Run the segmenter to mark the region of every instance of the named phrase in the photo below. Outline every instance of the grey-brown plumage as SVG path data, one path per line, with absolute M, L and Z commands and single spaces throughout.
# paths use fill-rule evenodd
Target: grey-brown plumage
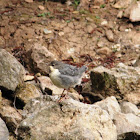
M 87 69 L 87 67 L 85 66 L 80 67 L 82 68 L 78 68 L 78 67 L 63 63 L 64 62 L 56 61 L 52 61 L 50 65 L 50 78 L 54 84 L 55 85 L 58 87 L 66 89 L 69 89 L 70 87 L 74 87 L 82 82 L 81 81 L 81 80 L 84 73 Z

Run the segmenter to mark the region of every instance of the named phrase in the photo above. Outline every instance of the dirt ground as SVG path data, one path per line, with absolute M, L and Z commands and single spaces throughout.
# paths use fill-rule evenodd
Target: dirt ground
M 36 70 L 32 68 L 32 64 L 30 61 L 31 57 L 30 53 L 29 53 L 34 46 L 43 47 L 45 46 L 58 60 L 64 60 L 70 63 L 77 65 L 81 65 L 88 64 L 89 69 L 101 65 L 105 67 L 110 68 L 115 67 L 120 61 L 127 65 L 133 65 L 139 56 L 140 54 L 140 22 L 134 23 L 130 22 L 128 18 L 117 18 L 118 13 L 123 9 L 116 9 L 111 6 L 115 3 L 109 3 L 107 0 L 106 3 L 99 6 L 94 5 L 92 0 L 90 2 L 90 7 L 86 10 L 82 8 L 78 9 L 77 0 L 72 0 L 72 4 L 70 6 L 68 3 L 62 4 L 59 0 L 56 2 L 52 1 L 36 0 L 30 3 L 25 0 L 0 0 L 0 47 L 5 49 L 16 57 L 31 74 L 35 74 Z M 139 89 L 136 92 L 138 93 Z
M 69 5 L 65 4 L 61 4 L 60 0 L 59 2 L 46 1 L 48 2 L 40 1 L 35 1 L 31 3 L 28 3 L 23 0 L 1 0 L 0 3 L 0 48 L 4 48 L 17 57 L 27 69 L 31 66 L 28 62 L 29 57 L 26 52 L 30 51 L 34 44 L 38 44 L 38 46 L 44 46 L 51 52 L 60 60 L 71 58 L 78 63 L 84 56 L 84 62 L 87 61 L 92 62 L 92 66 L 103 65 L 109 68 L 115 66 L 116 63 L 121 62 L 131 65 L 133 61 L 137 59 L 140 51 L 139 47 L 140 41 L 139 37 L 140 35 L 140 25 L 137 23 L 132 23 L 127 19 L 118 19 L 117 16 L 119 10 L 112 7 L 110 3 L 106 3 L 106 4 L 99 7 L 94 7 L 91 1 L 90 8 L 87 10 L 82 9 L 77 12 L 76 4 Z M 105 33 L 111 30 L 113 34 L 113 40 L 109 41 Z M 40 10 L 39 6 L 43 6 L 44 10 Z M 107 24 L 102 24 L 107 21 Z

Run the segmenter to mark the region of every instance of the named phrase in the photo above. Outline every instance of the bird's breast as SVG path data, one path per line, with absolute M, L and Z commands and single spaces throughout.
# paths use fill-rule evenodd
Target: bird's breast
M 61 84 L 61 80 L 59 76 L 60 74 L 59 70 L 58 69 L 54 69 L 49 75 L 51 80 L 55 86 L 56 85 L 58 87 L 62 88 Z

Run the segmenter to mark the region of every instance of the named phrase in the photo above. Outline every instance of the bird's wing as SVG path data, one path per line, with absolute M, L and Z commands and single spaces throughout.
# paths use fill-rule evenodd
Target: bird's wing
M 75 79 L 73 77 L 66 75 L 61 74 L 60 76 L 59 74 L 59 76 L 61 80 L 61 82 L 64 88 L 67 89 L 74 86 L 76 83 Z
M 79 68 L 78 68 L 75 66 L 70 65 L 66 64 L 64 67 L 59 69 L 60 73 L 64 75 L 74 76 L 78 76 L 79 74 Z

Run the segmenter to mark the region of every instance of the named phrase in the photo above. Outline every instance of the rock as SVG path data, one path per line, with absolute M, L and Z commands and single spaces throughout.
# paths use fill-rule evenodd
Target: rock
M 26 104 L 29 100 L 36 98 L 41 96 L 41 92 L 39 92 L 39 91 L 36 87 L 35 85 L 27 83 L 26 83 L 22 85 L 20 85 L 20 87 L 16 90 L 16 94 L 15 92 L 17 98 Z
M 100 6 L 96 5 L 91 7 L 94 9 L 100 9 Z
M 98 55 L 99 54 L 102 54 L 108 56 L 110 56 L 112 52 L 112 50 L 107 47 L 104 47 L 97 50 Z
M 120 53 L 116 53 L 116 55 L 114 55 L 118 58 L 121 58 L 122 56 L 122 54 Z
M 4 49 L 0 49 L 0 86 L 6 89 L 14 91 L 18 85 L 22 83 L 24 79 L 25 70 L 23 66 L 17 61 L 17 59 L 5 50 Z
M 114 30 L 115 27 L 116 29 L 116 23 L 112 21 L 108 21 L 108 24 L 106 26 L 111 29 Z
M 128 114 L 126 113 L 131 113 L 135 115 L 140 115 L 140 112 L 136 105 L 135 105 L 130 102 L 122 102 L 120 105 L 122 113 Z
M 130 17 L 129 18 L 131 22 L 136 22 L 140 21 L 140 13 L 139 15 L 140 11 L 140 1 L 137 1 L 137 2 L 133 7 L 130 12 Z
M 92 83 L 92 87 L 94 91 L 99 92 L 103 92 L 108 95 L 113 95 L 118 98 L 117 95 L 121 94 L 125 96 L 129 93 L 131 92 L 132 94 L 132 90 L 134 93 L 136 89 L 134 89 L 135 85 L 137 87 L 139 81 L 140 75 L 140 69 L 136 69 L 133 67 L 127 66 L 122 63 L 119 63 L 116 68 L 109 69 L 102 67 L 104 66 L 100 66 L 98 67 L 93 69 L 90 74 L 90 78 Z
M 116 0 L 107 0 L 110 2 L 114 2 Z
M 71 89 L 71 90 L 66 92 L 69 92 L 67 94 L 73 99 L 79 101 L 83 101 L 84 100 L 83 96 L 76 91 L 77 90 Z
M 89 5 L 89 1 L 87 0 L 81 0 L 80 3 L 77 8 L 79 11 L 80 8 L 85 9 L 87 9 L 88 11 Z
M 87 30 L 88 33 L 91 33 L 92 32 L 94 28 L 90 25 L 88 25 L 86 30 Z
M 29 3 L 33 3 L 33 0 L 25 0 L 25 2 Z
M 133 66 L 136 67 L 140 67 L 140 55 L 136 61 Z
M 72 2 L 69 0 L 67 0 L 66 3 L 67 7 L 68 6 L 72 5 Z
M 107 39 L 104 37 L 100 39 L 97 44 L 98 47 L 105 47 L 109 45 L 107 44 L 109 44 Z
M 135 115 L 130 113 L 128 114 L 118 113 L 117 115 L 116 113 L 113 120 L 115 125 L 116 125 L 117 129 L 117 134 L 119 135 L 130 132 L 134 132 L 140 135 L 140 118 L 136 116 Z
M 96 25 L 92 23 L 92 24 L 86 26 L 85 31 L 86 32 L 89 34 L 91 34 L 93 30 L 94 30 L 98 27 Z
M 5 123 L 0 117 L 0 140 L 9 140 L 9 139 L 8 136 L 9 138 L 9 133 Z
M 135 1 L 136 0 L 122 0 L 124 1 L 120 0 L 116 2 L 113 6 L 113 7 L 118 9 L 123 8 L 127 8 L 131 3 Z
M 59 36 L 64 36 L 64 32 L 59 32 L 59 34 L 58 32 Z
M 139 89 L 139 91 L 134 93 L 130 93 L 126 95 L 125 94 L 125 99 L 130 102 L 131 102 L 136 105 L 140 104 L 140 93 L 139 95 L 140 91 Z
M 111 30 L 107 30 L 106 32 L 106 36 L 109 41 L 114 42 L 114 36 L 112 31 Z
M 118 15 L 117 13 L 117 18 L 122 18 L 123 16 L 123 11 L 119 11 Z
M 97 105 L 101 107 L 102 109 L 107 111 L 117 128 L 117 135 L 119 135 L 130 132 L 134 132 L 140 134 L 140 118 L 136 116 L 133 114 L 132 113 L 134 113 L 134 111 L 137 115 L 139 112 L 138 108 L 134 105 L 128 102 L 123 102 L 121 105 L 121 109 L 115 97 L 111 96 L 113 97 L 109 97 L 99 102 L 95 103 L 95 105 Z M 128 113 L 126 114 L 121 113 L 121 111 L 125 113 Z M 133 112 L 131 113 L 129 112 Z
M 139 16 L 140 10 L 140 1 L 136 1 L 138 2 L 134 2 L 124 11 L 124 15 L 122 16 L 129 18 L 131 22 L 136 22 L 140 21 L 140 14 Z
M 35 70 L 36 68 L 36 71 L 40 71 L 39 72 L 44 74 L 48 74 L 49 70 L 49 66 L 48 68 L 49 63 L 55 59 L 55 56 L 49 51 L 48 50 L 45 46 L 41 46 L 41 44 L 35 44 L 33 48 L 32 49 L 31 57 L 33 61 L 33 66 Z
M 38 8 L 43 11 L 45 9 L 44 6 L 40 5 L 39 4 Z
M 127 28 L 126 25 L 121 25 L 120 24 L 119 31 L 124 32 L 126 29 Z
M 65 100 L 59 104 L 56 101 L 55 97 L 51 98 L 47 96 L 46 95 L 46 99 L 40 99 L 32 101 L 26 105 L 24 109 L 24 113 L 25 119 L 21 122 L 18 130 L 18 134 L 19 138 L 26 139 L 28 138 L 33 139 L 37 139 L 42 140 L 46 139 L 49 140 L 56 139 L 60 140 L 73 139 L 71 140 L 81 139 L 86 140 L 86 139 L 90 140 L 97 139 L 116 140 L 117 138 L 116 132 L 116 128 L 113 124 L 113 123 L 109 117 L 108 113 L 100 108 L 100 107 L 93 105 L 84 104 L 79 102 L 72 99 L 69 99 Z
M 105 2 L 104 0 L 94 0 L 93 4 L 97 6 L 99 6 L 106 3 Z
M 139 140 L 140 136 L 140 135 L 136 134 L 138 133 L 131 132 L 126 133 L 121 135 L 118 135 L 117 139 L 120 140 Z
M 103 20 L 101 23 L 102 26 L 104 26 L 108 24 L 107 20 Z
M 22 119 L 22 117 L 20 113 L 18 111 L 21 111 L 19 110 L 17 111 L 13 106 L 12 108 L 11 105 L 12 104 L 14 103 L 9 100 L 3 98 L 2 101 L 0 111 L 0 115 L 6 123 L 8 128 L 9 128 L 10 133 L 11 132 L 14 132 L 16 129 L 19 123 Z
M 45 29 L 43 30 L 44 34 L 48 34 L 52 33 L 52 31 L 47 29 Z
M 93 22 L 93 19 L 89 17 L 86 17 L 86 20 L 90 22 Z
M 139 38 L 140 34 L 139 32 L 133 32 L 135 33 L 131 32 L 130 33 L 130 37 L 132 37 L 132 40 L 134 44 L 140 44 L 140 36 Z
M 107 111 L 113 121 L 113 119 L 115 114 L 119 112 L 121 112 L 120 106 L 119 105 L 115 97 L 114 96 L 110 96 L 112 97 L 109 97 L 99 102 L 95 103 L 95 105 L 97 105 L 101 107 L 102 109 Z
M 30 75 L 25 75 L 24 78 L 25 83 L 27 81 L 33 80 L 34 78 L 34 76 Z
M 0 105 L 1 107 L 2 97 L 2 93 L 0 89 Z

